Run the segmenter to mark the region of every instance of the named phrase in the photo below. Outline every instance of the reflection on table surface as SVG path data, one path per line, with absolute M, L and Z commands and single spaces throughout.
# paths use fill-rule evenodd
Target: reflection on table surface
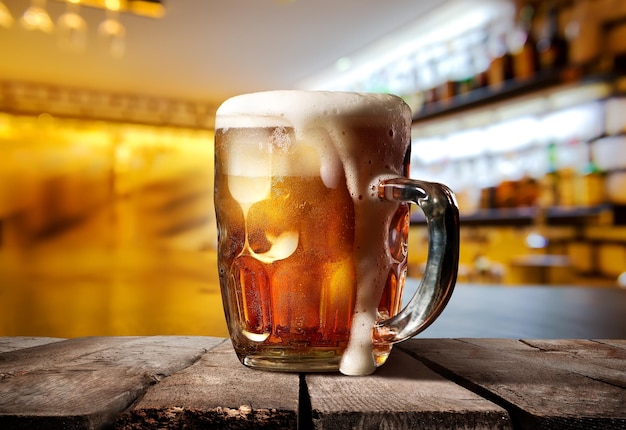
M 447 306 L 439 318 L 418 337 L 439 338 L 467 338 L 560 339 L 626 339 L 626 325 L 623 320 L 626 313 L 626 290 L 610 287 L 559 286 L 555 285 L 531 286 L 505 286 L 466 284 L 459 284 L 456 288 Z M 405 289 L 404 301 L 408 300 L 418 286 L 418 281 L 409 280 Z

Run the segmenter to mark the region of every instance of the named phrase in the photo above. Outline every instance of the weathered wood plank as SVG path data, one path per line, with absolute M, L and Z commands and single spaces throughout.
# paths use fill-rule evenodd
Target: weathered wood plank
M 13 337 L 0 337 L 0 353 L 37 346 L 44 345 L 49 343 L 61 341 L 66 339 L 60 338 L 42 337 L 11 336 Z
M 532 347 L 539 349 L 541 353 L 535 354 L 549 366 L 554 366 L 572 371 L 597 380 L 626 389 L 626 349 L 616 348 L 606 344 L 590 340 L 525 340 L 522 341 Z
M 465 339 L 465 341 L 472 344 L 506 352 L 519 351 L 539 362 L 544 366 L 572 372 L 619 387 L 626 388 L 626 374 L 625 370 L 626 356 L 626 350 L 615 348 L 605 344 L 589 340 L 525 340 L 517 341 L 510 339 Z
M 609 381 L 618 381 L 626 370 L 626 361 L 622 360 L 620 364 L 611 357 L 621 357 L 624 351 L 606 344 L 593 352 L 594 345 L 587 345 L 590 350 L 587 354 L 574 354 L 571 350 L 584 348 L 585 344 L 564 340 L 562 349 L 570 353 L 553 352 L 560 341 L 516 341 L 508 339 L 415 339 L 400 345 L 402 349 L 406 350 L 435 370 L 466 387 L 500 404 L 508 409 L 517 428 L 540 429 L 544 428 L 557 429 L 595 429 L 626 428 L 626 389 Z
M 199 359 L 201 355 L 224 340 L 219 338 L 154 336 L 156 337 L 125 337 L 79 338 L 0 354 L 0 428 L 72 429 L 79 428 L 97 429 L 108 426 L 118 416 L 150 386 L 162 378 L 188 366 Z
M 125 413 L 116 423 L 115 429 L 183 428 L 188 429 L 213 428 L 287 429 L 296 428 L 299 402 L 299 375 L 294 373 L 275 373 L 249 369 L 239 362 L 230 342 L 225 342 L 204 356 L 193 365 L 170 376 L 148 390 L 140 401 Z
M 22 349 L 0 354 L 0 373 L 15 370 L 15 366 L 19 366 L 21 372 L 32 371 L 41 368 L 48 367 L 54 364 L 64 363 L 73 360 L 82 355 L 86 355 L 113 348 L 141 339 L 140 337 L 108 337 L 104 338 L 96 337 L 88 337 L 84 338 L 76 338 L 54 343 L 46 344 L 26 350 Z
M 604 344 L 612 346 L 616 348 L 622 349 L 626 349 L 626 339 L 594 339 L 594 341 Z
M 502 408 L 492 403 L 435 373 L 418 361 L 398 349 L 394 349 L 387 363 L 370 376 L 364 377 L 353 377 L 338 375 L 306 375 L 306 381 L 311 405 L 313 426 L 317 429 L 378 429 L 382 428 L 397 429 L 500 429 L 511 428 L 511 423 L 507 412 Z
M 467 343 L 507 352 L 519 351 L 548 367 L 554 367 L 560 369 L 565 369 L 601 381 L 624 388 L 626 388 L 626 374 L 624 370 L 626 365 L 626 350 L 615 348 L 609 345 L 590 340 L 536 340 L 538 339 L 517 341 L 510 339 L 480 339 L 463 339 Z

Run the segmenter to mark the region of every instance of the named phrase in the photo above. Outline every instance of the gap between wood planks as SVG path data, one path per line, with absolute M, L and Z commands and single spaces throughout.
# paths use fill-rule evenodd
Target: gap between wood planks
M 431 370 L 452 382 L 486 399 L 503 408 L 508 412 L 514 429 L 528 429 L 533 428 L 534 418 L 530 416 L 521 408 L 490 391 L 457 374 L 441 365 L 409 349 L 405 349 L 400 345 L 395 346 L 422 363 Z M 457 341 L 470 344 L 462 339 L 453 339 Z

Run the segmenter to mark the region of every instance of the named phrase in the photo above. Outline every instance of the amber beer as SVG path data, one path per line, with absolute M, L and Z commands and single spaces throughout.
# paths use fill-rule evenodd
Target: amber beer
M 232 99 L 218 109 L 215 140 L 215 204 L 219 231 L 218 262 L 225 314 L 235 350 L 243 364 L 272 370 L 311 371 L 338 370 L 350 374 L 370 373 L 385 361 L 391 348 L 389 343 L 371 341 L 375 323 L 398 313 L 406 274 L 409 219 L 408 203 L 401 201 L 381 202 L 378 187 L 381 178 L 407 176 L 410 139 L 410 110 L 395 96 L 287 91 L 251 94 Z

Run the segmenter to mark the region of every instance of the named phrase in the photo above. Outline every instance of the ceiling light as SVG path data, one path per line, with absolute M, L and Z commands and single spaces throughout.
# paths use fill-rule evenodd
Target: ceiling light
M 48 33 L 52 32 L 54 28 L 54 25 L 46 9 L 46 0 L 31 0 L 31 3 L 22 16 L 21 21 L 22 26 L 28 30 L 37 30 Z
M 86 43 L 87 25 L 85 21 L 79 14 L 79 0 L 69 0 L 66 6 L 66 11 L 57 19 L 57 27 L 59 34 L 59 44 L 62 49 L 73 51 L 81 51 L 85 49 Z
M 80 5 L 84 6 L 106 10 L 106 16 L 99 26 L 97 31 L 106 48 L 112 56 L 119 58 L 123 56 L 125 49 L 125 37 L 126 31 L 119 19 L 120 13 L 127 13 L 154 18 L 160 18 L 164 16 L 163 0 L 56 0 L 66 3 L 66 11 L 59 17 L 57 22 L 59 42 L 60 47 L 72 51 L 83 51 L 86 45 L 87 24 L 79 13 Z M 23 14 L 20 21 L 22 26 L 29 30 L 36 30 L 52 34 L 55 26 L 46 9 L 46 0 L 31 0 L 30 5 Z M 12 23 L 13 18 L 4 3 L 0 0 L 0 26 L 9 27 Z
M 1 0 L 0 3 L 0 26 L 3 27 L 7 28 L 11 27 L 14 19 L 10 12 L 6 6 Z
M 56 0 L 64 2 L 69 1 L 73 3 L 79 3 L 84 6 L 101 9 L 110 10 L 114 10 L 151 18 L 162 18 L 165 13 L 164 0 Z

